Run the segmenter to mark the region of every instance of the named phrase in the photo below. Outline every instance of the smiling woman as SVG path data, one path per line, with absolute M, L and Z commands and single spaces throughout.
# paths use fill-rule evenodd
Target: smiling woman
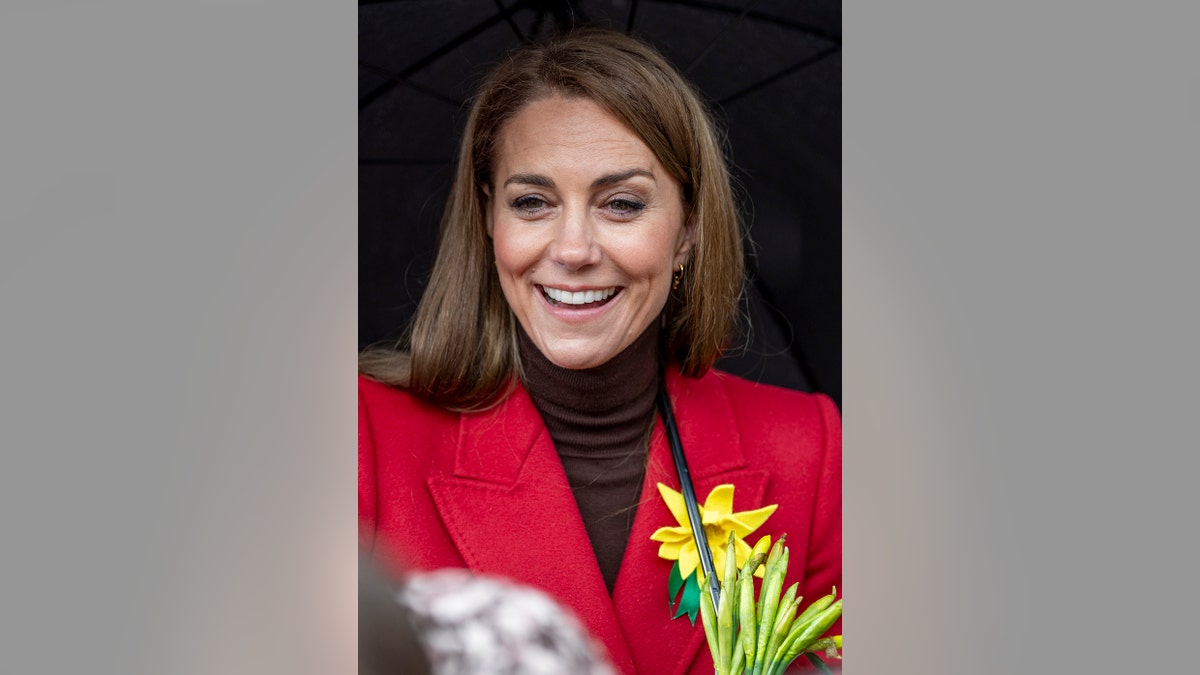
M 519 324 L 542 354 L 557 366 L 572 369 L 592 368 L 606 363 L 634 342 L 659 316 L 666 303 L 672 272 L 687 261 L 693 228 L 686 221 L 680 186 L 642 141 L 590 99 L 554 97 L 531 103 L 503 127 L 492 183 L 500 186 L 487 205 L 488 233 L 492 235 L 501 289 Z
M 688 560 L 686 588 L 696 588 L 692 549 L 675 539 L 676 559 L 659 558 L 663 527 L 684 525 L 677 503 L 660 500 L 658 485 L 681 489 L 656 404 L 658 396 L 672 407 L 697 493 L 717 495 L 708 511 L 772 518 L 765 527 L 796 542 L 788 575 L 807 597 L 819 597 L 841 581 L 840 419 L 829 398 L 761 385 L 715 371 L 712 366 L 731 337 L 742 280 L 742 234 L 716 129 L 691 86 L 654 49 L 621 33 L 586 28 L 516 51 L 490 74 L 473 100 L 431 279 L 405 340 L 397 350 L 367 351 L 360 357 L 359 504 L 361 545 L 382 560 L 413 568 L 461 567 L 510 578 L 543 589 L 577 615 L 623 673 L 713 673 L 702 630 L 662 602 L 684 583 L 675 560 Z M 754 528 L 743 523 L 726 528 L 740 538 Z

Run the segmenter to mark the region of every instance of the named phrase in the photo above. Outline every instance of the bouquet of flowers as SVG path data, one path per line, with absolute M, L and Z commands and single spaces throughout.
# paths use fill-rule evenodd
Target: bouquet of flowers
M 815 653 L 824 652 L 827 657 L 840 659 L 841 635 L 821 637 L 841 616 L 842 600 L 836 599 L 836 588 L 798 613 L 802 598 L 796 595 L 799 584 L 795 583 L 779 596 L 787 569 L 789 554 L 783 535 L 771 547 L 769 535 L 761 538 L 743 568 L 737 569 L 734 534 L 728 540 L 718 602 L 714 610 L 709 584 L 700 579 L 700 611 L 708 644 L 718 675 L 780 675 L 803 652 L 818 669 L 828 672 L 828 668 Z M 764 567 L 763 581 L 758 599 L 754 597 L 754 576 L 759 567 Z
M 842 635 L 823 636 L 841 615 L 842 601 L 836 597 L 837 589 L 800 609 L 803 598 L 797 596 L 798 582 L 782 590 L 789 559 L 785 534 L 772 544 L 770 536 L 761 537 L 752 549 L 744 539 L 774 512 L 776 504 L 745 512 L 733 512 L 733 486 L 727 484 L 714 487 L 701 508 L 696 508 L 700 528 L 693 528 L 683 495 L 660 483 L 658 489 L 678 525 L 660 528 L 650 538 L 661 543 L 659 556 L 674 561 L 669 582 L 670 605 L 679 597 L 675 618 L 686 615 L 694 621 L 696 613 L 700 614 L 717 675 L 780 675 L 802 653 L 821 671 L 830 671 L 818 655 L 823 652 L 826 658 L 841 659 Z M 702 536 L 711 553 L 713 576 L 722 575 L 715 584 L 705 578 L 697 539 Z M 754 577 L 763 579 L 756 599 Z M 714 589 L 719 599 L 713 601 Z

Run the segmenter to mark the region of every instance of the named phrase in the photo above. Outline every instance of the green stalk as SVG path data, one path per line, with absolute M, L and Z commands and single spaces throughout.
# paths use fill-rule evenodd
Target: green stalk
M 825 633 L 841 615 L 842 601 L 838 600 L 832 604 L 804 627 L 800 629 L 794 640 L 785 641 L 786 650 L 782 654 L 784 660 L 789 663 L 797 657 L 800 653 L 805 651 Z M 795 628 L 792 633 L 797 633 Z
M 832 672 L 826 664 L 818 657 L 815 654 L 809 653 L 804 654 L 812 664 L 823 674 L 832 675 Z
M 765 654 L 774 655 L 789 633 L 789 629 L 795 616 L 798 601 L 795 597 L 799 584 L 795 582 L 788 590 L 781 601 L 767 645 Z M 773 665 L 768 662 L 767 667 Z
M 784 594 L 780 602 L 780 606 L 777 611 L 776 620 L 774 625 L 773 632 L 781 638 L 787 635 L 796 616 L 796 612 L 803 597 L 797 597 L 799 583 L 797 582 L 791 585 Z
M 734 536 L 731 532 L 726 547 L 726 553 L 724 575 L 722 582 L 722 596 L 728 591 L 733 590 L 737 576 L 736 547 L 734 541 Z
M 735 644 L 729 669 L 729 675 L 742 675 L 745 668 L 745 658 L 742 643 L 739 639 Z
M 773 625 L 779 599 L 779 593 L 786 573 L 788 557 L 787 549 L 784 545 L 785 536 L 781 536 L 775 543 L 768 557 L 764 580 L 758 603 L 758 623 L 754 665 L 751 675 L 761 675 L 768 660 L 767 645 Z
M 764 585 L 768 583 L 772 577 L 780 559 L 785 545 L 786 535 L 784 535 L 775 541 L 770 550 L 766 562 L 766 567 L 764 571 Z M 760 601 L 757 608 L 757 613 L 760 624 L 761 623 L 763 607 L 762 606 L 762 597 L 760 593 Z
M 735 642 L 734 621 L 735 604 L 738 600 L 738 596 L 734 594 L 737 575 L 736 550 L 732 532 L 726 544 L 724 574 L 718 606 L 717 621 L 719 631 L 718 640 L 722 662 L 720 666 L 720 672 L 728 672 L 732 664 L 733 643 Z
M 832 658 L 836 658 L 837 654 L 837 642 L 835 638 L 831 636 L 818 639 L 810 645 L 805 651 L 805 653 L 812 653 L 823 652 Z
M 826 609 L 836 599 L 836 587 L 834 587 L 832 593 L 821 597 L 815 601 L 796 618 L 793 624 L 793 628 L 807 624 L 815 616 Z
M 732 652 L 733 635 L 732 614 L 732 605 L 729 592 L 723 592 L 720 596 L 717 612 L 717 620 L 718 636 L 717 640 L 719 651 L 719 661 L 716 665 L 718 675 L 728 675 Z
M 719 661 L 719 650 L 717 641 L 716 622 L 716 613 L 712 605 L 711 594 L 707 580 L 700 578 L 700 570 L 694 572 L 697 576 L 697 582 L 699 583 L 700 595 L 699 599 L 702 622 L 709 649 L 715 664 Z
M 744 657 L 748 663 L 752 664 L 754 660 L 757 632 L 757 623 L 755 613 L 754 588 L 754 572 L 765 558 L 760 554 L 748 560 L 739 579 L 739 641 L 742 645 Z

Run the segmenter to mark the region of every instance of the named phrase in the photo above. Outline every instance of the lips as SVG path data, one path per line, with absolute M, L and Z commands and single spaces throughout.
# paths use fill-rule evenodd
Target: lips
M 610 301 L 619 291 L 621 287 L 613 287 L 580 291 L 570 291 L 543 286 L 539 286 L 541 291 L 549 304 L 556 307 L 581 308 L 599 307 Z

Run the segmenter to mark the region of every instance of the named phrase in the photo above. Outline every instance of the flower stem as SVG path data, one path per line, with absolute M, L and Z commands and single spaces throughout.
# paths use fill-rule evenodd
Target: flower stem
M 827 674 L 832 675 L 832 672 L 822 659 L 815 654 L 810 652 L 806 652 L 805 655 L 812 664 L 821 672 Z

